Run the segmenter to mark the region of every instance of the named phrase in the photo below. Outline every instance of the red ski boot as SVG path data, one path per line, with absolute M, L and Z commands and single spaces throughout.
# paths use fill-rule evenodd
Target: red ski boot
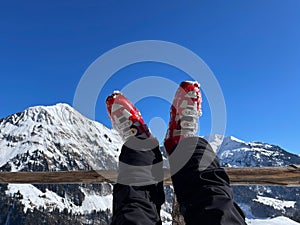
M 196 135 L 198 128 L 198 118 L 201 116 L 202 112 L 201 108 L 202 100 L 199 83 L 190 81 L 183 81 L 180 85 L 175 95 L 170 111 L 170 120 L 168 130 L 164 141 L 164 145 L 167 152 L 170 155 L 177 145 L 180 139 L 187 137 L 192 137 Z
M 119 91 L 115 91 L 115 92 L 106 98 L 106 103 L 108 114 L 112 123 L 113 128 L 119 132 L 119 133 L 125 142 L 129 137 L 134 136 L 144 139 L 150 137 L 151 134 L 140 113 L 138 109 Z

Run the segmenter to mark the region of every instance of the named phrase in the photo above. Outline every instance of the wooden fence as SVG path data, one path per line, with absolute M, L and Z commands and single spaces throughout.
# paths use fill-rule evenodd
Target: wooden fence
M 99 170 L 93 171 L 63 171 L 53 172 L 49 171 L 45 172 L 0 172 L 0 183 L 15 183 L 44 184 L 68 184 L 91 183 L 111 182 L 115 182 L 117 177 L 117 172 L 108 170 Z M 271 186 L 275 185 L 286 186 L 300 186 L 300 165 L 292 165 L 284 167 L 256 167 L 234 168 L 225 168 L 230 178 L 232 185 L 260 185 Z M 164 171 L 166 180 L 165 178 L 164 184 L 167 185 L 171 184 L 170 173 L 167 169 Z
M 0 183 L 18 183 L 22 184 L 26 183 L 33 184 L 75 184 L 88 183 L 115 182 L 117 178 L 117 171 L 103 170 L 98 170 L 96 171 L 79 171 L 39 172 L 0 172 Z M 225 168 L 230 178 L 232 185 L 248 185 L 287 186 L 300 186 L 300 165 L 292 165 L 284 167 L 257 167 L 235 168 Z M 179 212 L 178 202 L 174 197 L 174 201 L 172 217 L 173 218 L 172 225 L 185 225 L 183 218 Z M 163 184 L 168 185 L 172 184 L 169 170 L 164 170 L 165 179 Z

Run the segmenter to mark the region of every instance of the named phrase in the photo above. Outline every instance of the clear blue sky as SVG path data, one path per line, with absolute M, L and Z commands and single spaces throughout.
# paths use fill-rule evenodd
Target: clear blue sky
M 94 60 L 107 51 L 122 44 L 134 41 L 152 39 L 173 42 L 188 48 L 200 56 L 208 65 L 214 73 L 220 84 L 226 101 L 227 113 L 227 126 L 226 133 L 247 141 L 257 140 L 279 145 L 289 151 L 300 154 L 299 140 L 300 136 L 300 87 L 300 0 L 261 0 L 245 1 L 240 0 L 170 1 L 103 1 L 99 0 L 79 1 L 29 1 L 2 1 L 0 5 L 0 73 L 1 77 L 0 100 L 0 118 L 23 110 L 30 106 L 41 105 L 52 105 L 59 102 L 64 102 L 72 105 L 75 89 L 83 73 Z M 144 76 L 158 75 L 179 82 L 189 77 L 185 74 L 172 67 L 156 63 L 144 63 L 130 66 L 116 73 L 101 92 L 98 99 L 96 120 L 110 127 L 105 108 L 104 99 L 113 90 L 122 88 L 131 81 Z M 169 103 L 157 98 L 145 98 L 137 104 L 147 121 L 156 116 L 167 122 Z M 204 101 L 204 114 L 200 124 L 200 135 L 206 135 L 210 130 L 210 111 L 206 101 Z

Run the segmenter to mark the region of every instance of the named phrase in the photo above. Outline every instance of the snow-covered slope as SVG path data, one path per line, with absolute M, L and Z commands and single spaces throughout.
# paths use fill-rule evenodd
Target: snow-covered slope
M 296 222 L 285 217 L 281 216 L 282 217 L 278 217 L 270 219 L 247 219 L 246 222 L 249 225 L 281 225 L 298 225 L 300 224 Z
M 52 211 L 56 208 L 60 211 L 62 211 L 66 208 L 74 213 L 89 213 L 95 210 L 102 210 L 104 211 L 108 209 L 112 211 L 112 196 L 111 194 L 103 196 L 99 195 L 99 193 L 94 193 L 86 188 L 80 187 L 80 190 L 85 196 L 81 206 L 74 204 L 71 199 L 62 197 L 56 193 L 52 191 L 46 189 L 44 192 L 32 185 L 28 184 L 9 184 L 6 193 L 12 195 L 19 193 L 22 197 L 21 201 L 24 206 L 24 213 L 35 208 L 42 208 L 47 210 Z
M 232 136 L 211 135 L 203 137 L 210 142 L 212 146 L 217 152 L 217 154 L 220 159 L 222 166 L 237 167 L 248 167 L 252 166 L 256 167 L 263 166 L 282 166 L 292 164 L 300 164 L 300 158 L 298 155 L 292 154 L 284 150 L 278 146 L 265 143 L 257 142 L 246 142 Z
M 64 104 L 56 104 L 58 105 L 45 107 L 41 106 L 33 107 L 21 112 L 0 120 L 0 147 L 1 151 L 0 158 L 0 167 L 8 163 L 12 171 L 19 171 L 30 162 L 15 163 L 14 159 L 25 154 L 30 155 L 42 155 L 47 161 L 47 168 L 42 168 L 46 170 L 65 170 L 84 169 L 86 165 L 82 164 L 86 162 L 95 169 L 115 169 L 121 143 L 121 139 L 116 132 L 107 128 L 101 124 L 87 119 L 78 112 L 68 105 Z M 75 165 L 70 163 L 70 157 L 72 158 Z
M 205 137 L 216 151 L 222 166 L 235 167 L 244 167 L 277 166 L 284 166 L 293 164 L 300 165 L 300 158 L 298 155 L 292 154 L 275 145 L 258 142 L 246 142 L 231 136 L 224 137 L 219 135 L 210 135 Z M 255 186 L 235 186 L 233 187 L 236 200 L 245 212 L 248 218 L 264 218 L 278 216 L 287 216 L 295 220 L 300 221 L 300 188 L 296 187 L 292 188 L 281 187 Z
M 0 171 L 41 171 L 107 169 L 116 169 L 122 141 L 116 132 L 107 128 L 100 123 L 87 119 L 69 105 L 63 104 L 59 104 L 52 106 L 42 106 L 32 107 L 24 111 L 0 120 Z M 26 221 L 34 221 L 34 224 L 41 224 L 45 221 L 49 224 L 56 224 L 52 221 L 61 221 L 60 224 L 108 224 L 111 214 L 112 186 L 106 183 L 90 185 L 22 185 L 16 184 L 0 185 L 0 206 L 2 210 L 0 214 L 0 224 L 26 224 Z M 236 199 L 247 213 L 249 224 L 255 224 L 259 225 L 261 221 L 254 218 L 265 218 L 285 215 L 285 216 L 300 220 L 300 215 L 296 213 L 299 209 L 300 201 L 299 188 L 269 187 L 248 186 L 244 187 L 234 187 Z M 206 137 L 217 150 L 223 166 L 275 166 L 291 164 L 300 164 L 300 157 L 289 153 L 277 146 L 256 142 L 245 142 L 234 137 L 223 137 L 219 135 L 211 135 Z M 162 216 L 166 224 L 170 223 L 172 207 L 173 191 L 172 187 L 165 187 L 167 203 L 163 206 Z M 288 225 L 288 219 L 280 217 L 272 220 L 267 224 L 276 224 L 276 221 L 284 221 Z M 66 223 L 62 221 L 71 221 Z
M 0 171 L 46 171 L 69 170 L 112 169 L 116 169 L 122 141 L 118 134 L 114 131 L 107 128 L 101 124 L 87 119 L 67 104 L 58 104 L 54 106 L 42 106 L 32 107 L 24 111 L 0 120 Z M 8 208 L 9 215 L 17 214 L 15 205 L 17 200 L 20 202 L 20 210 L 26 215 L 33 213 L 36 209 L 49 212 L 57 211 L 57 215 L 60 216 L 61 212 L 65 212 L 65 216 L 68 220 L 71 214 L 77 214 L 88 215 L 96 211 L 107 211 L 106 215 L 110 215 L 112 204 L 112 185 L 104 183 L 97 185 L 32 185 L 28 184 L 24 185 L 16 184 L 2 185 L 1 189 L 4 189 L 0 196 L 2 209 Z M 0 218 L 0 224 L 6 220 L 5 224 L 16 224 L 14 217 L 2 215 Z M 6 198 L 12 198 L 14 201 L 11 205 Z M 21 219 L 16 222 L 21 225 L 24 221 Z

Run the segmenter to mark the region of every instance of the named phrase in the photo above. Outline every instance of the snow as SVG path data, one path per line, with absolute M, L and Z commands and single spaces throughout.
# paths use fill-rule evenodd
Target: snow
M 52 106 L 42 106 L 32 107 L 22 112 L 3 119 L 0 123 L 0 167 L 7 163 L 11 166 L 11 171 L 17 172 L 25 168 L 30 163 L 36 165 L 43 162 L 38 161 L 39 157 L 46 159 L 50 170 L 59 170 L 58 166 L 64 166 L 70 170 L 74 169 L 70 161 L 72 158 L 79 169 L 86 170 L 86 162 L 89 162 L 93 169 L 104 169 L 115 168 L 122 144 L 122 140 L 116 132 L 95 121 L 89 120 L 67 104 L 59 104 Z M 43 192 L 31 184 L 9 184 L 6 193 L 8 195 L 13 195 L 18 192 L 24 197 L 20 200 L 24 207 L 24 211 L 42 208 L 52 211 L 56 208 L 61 211 L 66 208 L 69 212 L 85 214 L 93 211 L 108 210 L 112 211 L 112 194 L 105 195 L 101 195 L 82 188 L 80 190 L 85 195 L 81 206 L 76 205 L 66 196 L 62 197 L 50 190 Z M 16 161 L 16 157 L 25 154 L 25 157 Z M 59 164 L 51 164 L 52 159 Z M 15 162 L 10 161 L 14 158 Z M 32 159 L 33 155 L 37 156 Z
M 54 157 L 58 161 L 66 165 L 68 161 L 62 151 L 63 150 L 79 155 L 91 162 L 93 169 L 103 169 L 116 164 L 120 152 L 119 150 L 122 144 L 121 137 L 113 130 L 108 129 L 103 125 L 95 121 L 90 120 L 83 116 L 69 105 L 61 103 L 53 106 L 40 106 L 32 107 L 19 114 L 15 114 L 3 120 L 0 124 L 0 134 L 1 138 L 0 147 L 1 151 L 0 158 L 0 167 L 18 155 L 28 152 L 30 154 L 38 149 L 50 158 Z M 106 165 L 102 163 L 109 160 L 111 162 Z M 20 168 L 13 168 L 17 171 L 22 169 L 22 165 Z M 54 145 L 58 143 L 61 149 Z M 103 158 L 95 158 L 96 155 Z
M 164 225 L 172 225 L 172 221 L 168 221 L 166 222 L 161 223 Z
M 272 225 L 300 225 L 300 223 L 298 223 L 288 218 L 281 216 L 279 217 L 278 217 L 270 219 L 246 219 L 246 223 L 249 225 L 267 225 L 265 224 Z
M 8 189 L 6 192 L 7 195 L 11 194 L 12 195 L 19 192 L 23 196 L 21 200 L 22 204 L 25 206 L 24 209 L 25 214 L 27 210 L 30 209 L 42 207 L 43 208 L 47 207 L 50 211 L 53 209 L 53 204 L 61 210 L 65 208 L 61 197 L 60 197 L 56 194 L 52 192 L 47 190 L 46 193 L 44 193 L 32 185 L 28 184 L 10 184 L 8 185 Z M 65 207 L 68 207 L 67 203 Z
M 81 211 L 86 212 L 90 212 L 94 210 L 99 211 L 99 209 L 104 211 L 108 209 L 112 212 L 112 202 L 113 198 L 112 194 L 104 196 L 100 196 L 95 193 L 89 193 L 85 190 L 82 187 L 81 190 L 85 195 L 85 196 L 84 200 L 82 204 Z
M 28 157 L 13 163 L 11 159 L 16 159 L 16 156 L 28 153 L 31 157 L 37 149 L 42 156 L 48 160 L 50 170 L 59 170 L 58 166 L 64 166 L 70 170 L 74 170 L 74 166 L 70 164 L 70 157 L 77 166 L 77 169 L 86 169 L 85 161 L 95 169 L 115 169 L 117 164 L 118 158 L 123 141 L 116 131 L 112 130 L 97 122 L 87 119 L 74 109 L 68 105 L 64 104 L 59 104 L 52 106 L 42 106 L 32 107 L 21 113 L 13 115 L 0 121 L 0 167 L 8 163 L 11 167 L 11 171 L 19 171 L 25 168 L 26 164 L 41 163 L 34 158 Z M 20 192 L 24 198 L 20 200 L 24 206 L 24 211 L 42 208 L 46 209 L 50 211 L 56 208 L 62 211 L 66 208 L 70 212 L 85 214 L 89 213 L 95 210 L 108 210 L 112 211 L 112 195 L 110 194 L 103 196 L 96 192 L 80 187 L 80 191 L 85 195 L 81 206 L 75 205 L 67 196 L 62 197 L 49 190 L 44 193 L 33 185 L 27 184 L 9 184 L 6 194 L 11 195 Z M 273 166 L 284 165 L 284 161 L 280 158 L 282 154 L 275 149 L 273 145 L 255 142 L 246 142 L 232 136 L 212 135 L 204 137 L 209 141 L 221 160 L 224 166 L 267 166 L 270 161 Z M 247 213 L 248 218 L 247 220 L 248 224 L 255 225 L 267 224 L 274 225 L 280 224 L 291 225 L 299 224 L 285 217 L 280 217 L 264 220 L 255 218 L 249 205 L 243 203 L 241 206 Z M 258 196 L 254 201 L 273 207 L 284 212 L 287 208 L 296 207 L 296 201 L 288 201 L 262 196 Z M 168 203 L 164 205 L 161 211 L 161 215 L 166 225 L 170 224 L 171 216 L 170 212 L 172 207 L 170 200 L 172 196 L 168 195 Z M 260 193 L 272 193 L 271 189 Z M 58 162 L 57 164 L 51 164 L 52 159 Z
M 300 223 L 298 223 L 286 217 L 280 216 L 280 217 L 264 219 L 246 219 L 246 221 L 247 225 L 281 225 L 300 225 Z M 161 223 L 164 225 L 170 225 L 173 223 L 169 221 Z
M 213 135 L 208 135 L 204 137 L 211 145 L 214 150 L 217 154 L 223 166 L 232 167 L 242 167 L 275 166 L 282 166 L 290 164 L 291 157 L 285 157 L 287 153 L 283 153 L 285 151 L 277 146 L 265 143 L 255 142 L 246 142 L 232 136 L 226 136 L 215 134 Z
M 59 196 L 54 192 L 48 190 L 44 193 L 34 186 L 30 184 L 9 184 L 6 193 L 8 195 L 12 195 L 19 192 L 23 196 L 21 201 L 24 206 L 24 214 L 28 210 L 32 210 L 35 208 L 40 209 L 38 208 L 43 208 L 51 211 L 57 207 L 62 212 L 66 207 L 69 212 L 85 214 L 90 213 L 94 210 L 98 211 L 103 210 L 104 211 L 108 209 L 112 212 L 112 194 L 104 196 L 100 196 L 95 194 L 90 194 L 82 189 L 82 190 L 85 195 L 84 199 L 81 206 L 75 205 L 70 199 Z
M 222 144 L 224 137 L 225 136 L 219 135 L 208 135 L 203 138 L 206 139 L 210 144 L 214 151 L 217 152 L 220 147 Z
M 161 210 L 160 213 L 160 214 L 162 221 L 165 221 L 165 224 L 170 224 L 168 223 L 172 222 L 172 215 L 171 214 L 166 212 L 165 210 Z
M 296 202 L 294 201 L 286 201 L 272 198 L 268 197 L 261 196 L 257 196 L 257 199 L 252 200 L 261 203 L 265 205 L 271 206 L 276 209 L 285 212 L 285 208 L 290 208 L 295 206 Z

